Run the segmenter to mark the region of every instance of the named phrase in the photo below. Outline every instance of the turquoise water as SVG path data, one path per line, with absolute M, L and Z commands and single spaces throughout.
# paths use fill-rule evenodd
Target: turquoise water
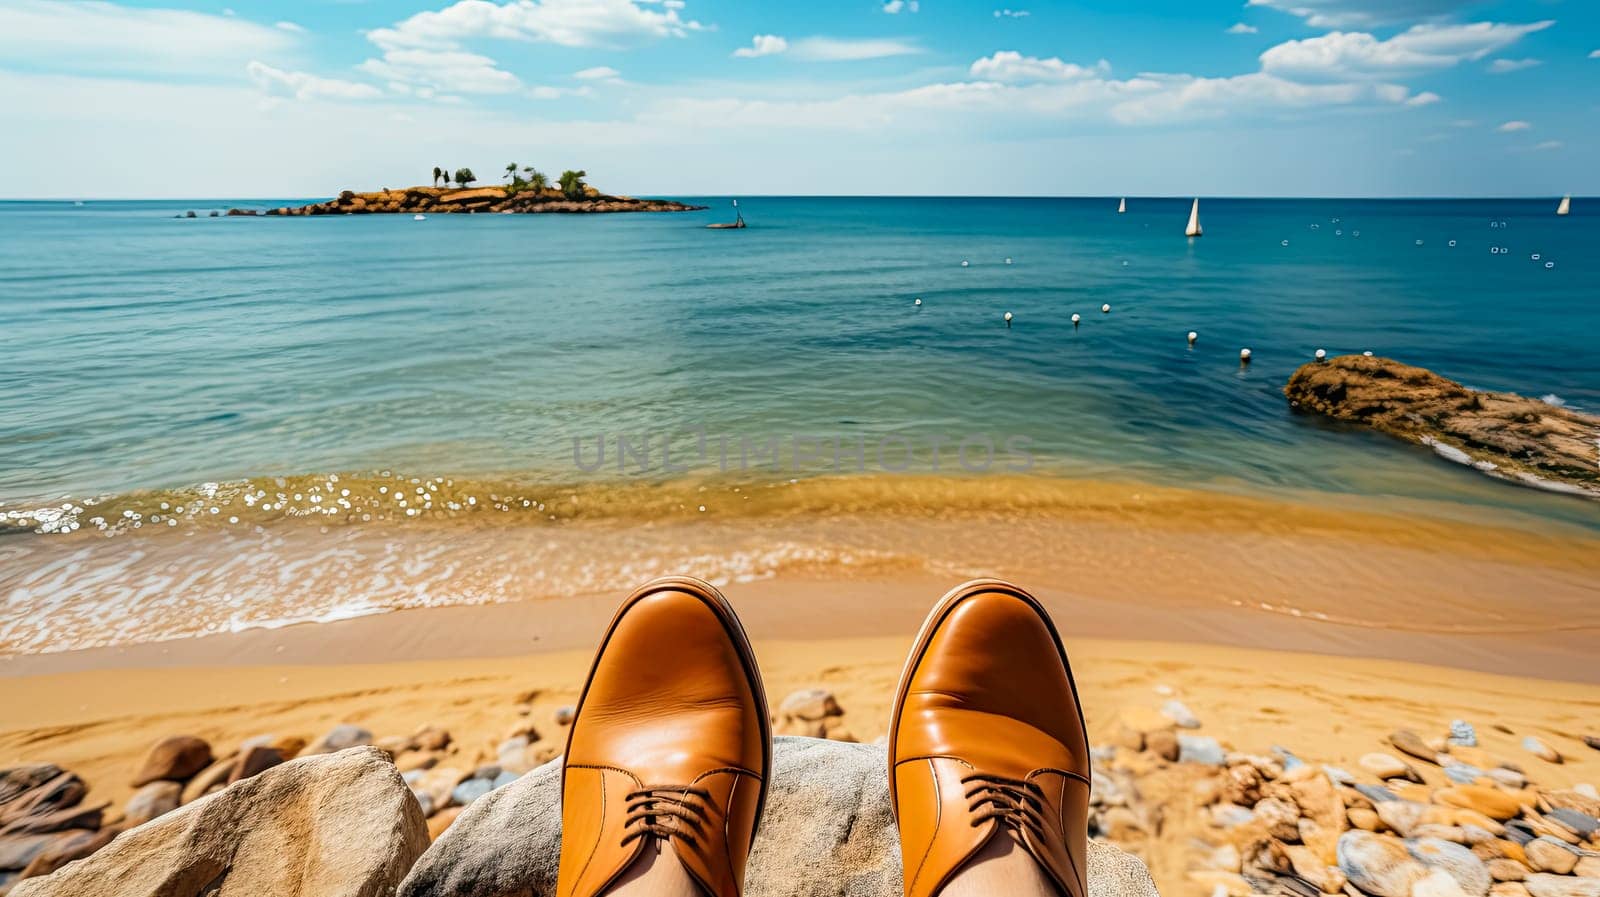
M 1492 482 L 1411 446 L 1290 413 L 1280 388 L 1319 346 L 1334 354 L 1367 350 L 1431 368 L 1472 386 L 1554 396 L 1574 407 L 1600 412 L 1600 201 L 1575 200 L 1571 217 L 1554 216 L 1555 201 L 1203 200 L 1204 239 L 1182 237 L 1189 200 L 1130 198 L 1128 214 L 1115 215 L 1116 199 L 746 198 L 747 231 L 705 231 L 703 224 L 732 217 L 724 199 L 692 197 L 714 209 L 688 214 L 589 216 L 361 216 L 302 219 L 206 219 L 206 209 L 267 202 L 0 202 L 0 499 L 7 503 L 198 483 L 239 477 L 391 468 L 421 475 L 503 475 L 560 481 L 618 475 L 575 465 L 572 440 L 703 429 L 721 437 L 901 438 L 920 448 L 941 439 L 1022 437 L 1039 465 L 1078 475 L 1260 490 L 1445 499 L 1594 524 L 1594 506 Z M 1251 347 L 1255 361 L 1241 370 L 1239 348 Z

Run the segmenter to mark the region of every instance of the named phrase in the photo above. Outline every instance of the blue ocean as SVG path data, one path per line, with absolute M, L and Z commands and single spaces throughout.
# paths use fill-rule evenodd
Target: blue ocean
M 810 434 L 826 439 L 905 440 L 913 452 L 957 440 L 1022 438 L 1035 465 L 1077 476 L 1257 490 L 1410 496 L 1506 505 L 1567 518 L 1593 519 L 1582 504 L 1482 481 L 1413 447 L 1291 413 L 1280 389 L 1318 347 L 1331 354 L 1368 351 L 1430 368 L 1474 387 L 1507 390 L 1600 411 L 1600 202 L 1575 201 L 1572 216 L 1556 217 L 1554 199 L 1445 201 L 1202 199 L 1203 238 L 1183 237 L 1190 200 L 1129 198 L 1125 215 L 1113 199 L 745 197 L 746 231 L 706 231 L 703 224 L 732 217 L 727 197 L 687 197 L 712 209 L 681 214 L 360 216 L 288 219 L 207 217 L 231 206 L 266 208 L 290 201 L 0 202 L 0 500 L 13 502 L 172 487 L 239 477 L 378 469 L 560 480 L 619 474 L 611 464 L 591 471 L 601 439 L 698 430 L 731 440 Z

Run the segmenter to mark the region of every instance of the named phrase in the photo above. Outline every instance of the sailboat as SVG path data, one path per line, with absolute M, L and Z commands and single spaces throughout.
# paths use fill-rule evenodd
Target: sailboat
M 1199 220 L 1199 210 L 1198 197 L 1193 202 L 1190 215 L 1185 233 L 1187 237 L 1201 237 L 1203 232 Z
M 736 219 L 734 222 L 722 223 L 714 223 L 706 225 L 706 229 L 744 229 L 747 225 L 742 217 L 742 213 L 738 211 L 738 201 L 735 199 L 732 204 L 736 211 Z
M 1564 196 L 1559 203 L 1556 213 L 1559 216 L 1565 216 L 1570 214 L 1570 196 Z
M 1118 212 L 1120 214 L 1126 212 L 1127 208 L 1126 198 L 1122 198 L 1119 203 Z

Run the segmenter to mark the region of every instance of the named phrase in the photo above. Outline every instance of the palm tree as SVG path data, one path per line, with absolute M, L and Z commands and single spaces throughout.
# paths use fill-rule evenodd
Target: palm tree
M 440 167 L 436 166 L 432 169 L 433 186 L 437 188 L 440 178 L 444 173 Z
M 586 186 L 583 179 L 586 175 L 586 171 L 580 170 L 576 171 L 568 170 L 563 172 L 559 179 L 559 185 L 562 193 L 569 199 L 580 199 L 584 194 Z
M 527 175 L 526 180 L 527 185 L 534 190 L 541 193 L 549 187 L 549 181 L 547 175 L 530 166 L 523 169 L 524 173 Z
M 513 181 L 515 178 L 519 167 L 517 163 L 513 162 L 506 165 L 505 170 L 506 174 L 503 176 L 509 181 Z
M 459 187 L 466 187 L 471 183 L 477 179 L 469 167 L 456 170 L 454 178 Z

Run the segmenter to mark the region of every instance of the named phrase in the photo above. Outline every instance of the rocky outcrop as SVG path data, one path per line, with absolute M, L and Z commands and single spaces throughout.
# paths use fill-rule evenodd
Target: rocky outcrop
M 1600 419 L 1543 401 L 1506 393 L 1474 390 L 1422 368 L 1408 366 L 1387 358 L 1349 355 L 1303 365 L 1291 377 L 1283 392 L 1296 408 L 1367 426 L 1400 438 L 1426 445 L 1443 457 L 1508 481 L 1600 499 Z
M 582 198 L 570 198 L 556 190 L 515 189 L 503 186 L 455 188 L 419 187 L 363 193 L 344 191 L 330 201 L 298 207 L 281 207 L 260 213 L 271 216 L 306 216 L 342 214 L 543 213 L 591 213 L 692 211 L 707 208 L 664 200 L 652 200 L 602 194 L 590 187 Z M 246 209 L 232 209 L 228 215 L 251 215 L 257 213 Z
M 886 754 L 884 747 L 780 735 L 775 741 L 771 787 L 745 878 L 748 897 L 893 897 L 902 893 L 899 841 L 887 793 Z M 531 897 L 554 894 L 560 850 L 560 764 L 553 762 L 471 804 L 423 857 L 401 887 L 399 897 Z M 1158 897 L 1144 863 L 1107 844 L 1089 843 L 1089 897 Z
M 95 854 L 42 877 L 24 879 L 11 891 L 12 897 L 325 897 L 387 897 L 428 843 L 427 827 L 418 806 L 387 756 L 375 748 L 356 748 L 344 752 L 305 758 L 278 766 L 122 834 Z

